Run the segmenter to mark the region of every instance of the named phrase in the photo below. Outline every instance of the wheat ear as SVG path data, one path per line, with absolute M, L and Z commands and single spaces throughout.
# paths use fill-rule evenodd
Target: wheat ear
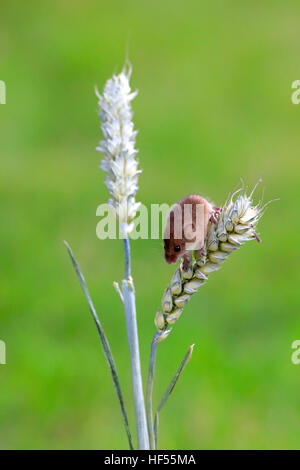
M 167 327 L 177 322 L 181 315 L 185 306 L 205 282 L 210 274 L 218 270 L 230 254 L 241 246 L 246 242 L 255 238 L 259 240 L 255 230 L 258 222 L 263 213 L 266 206 L 261 203 L 253 205 L 253 190 L 248 197 L 245 191 L 237 196 L 235 195 L 243 190 L 241 189 L 232 195 L 223 207 L 216 224 L 209 222 L 208 231 L 205 246 L 206 255 L 201 256 L 199 252 L 195 252 L 195 258 L 194 262 L 191 261 L 190 266 L 184 271 L 182 265 L 177 269 L 173 276 L 170 284 L 165 290 L 162 299 L 162 308 L 157 311 L 155 318 L 155 324 L 158 330 L 156 337 L 156 341 L 160 341 L 166 338 Z

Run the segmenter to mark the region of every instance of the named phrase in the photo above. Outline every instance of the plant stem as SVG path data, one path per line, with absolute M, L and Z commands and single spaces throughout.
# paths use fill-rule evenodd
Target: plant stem
M 139 347 L 135 300 L 135 293 L 133 283 L 131 276 L 131 266 L 129 238 L 128 237 L 123 239 L 124 244 L 125 264 L 125 278 L 122 282 L 123 295 L 124 299 L 124 305 L 128 338 L 131 362 L 132 381 L 136 423 L 138 446 L 139 450 L 149 450 L 149 440 L 147 428 L 146 415 L 143 391 L 141 372 Z
M 155 437 L 153 425 L 152 399 L 153 389 L 154 373 L 156 358 L 157 348 L 158 344 L 156 341 L 157 333 L 153 339 L 151 345 L 151 349 L 148 374 L 147 389 L 146 401 L 147 419 L 148 429 L 150 444 L 150 449 L 154 451 L 156 447 L 155 442 Z
M 129 238 L 127 237 L 123 239 L 124 248 L 124 252 L 125 270 L 125 279 L 129 280 L 131 277 L 131 260 L 130 247 Z

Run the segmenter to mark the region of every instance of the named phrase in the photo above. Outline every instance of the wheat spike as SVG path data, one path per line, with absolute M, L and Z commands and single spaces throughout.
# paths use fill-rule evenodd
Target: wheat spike
M 162 298 L 162 310 L 158 310 L 155 319 L 155 324 L 159 332 L 163 333 L 169 325 L 175 324 L 182 314 L 184 307 L 205 282 L 211 273 L 217 271 L 230 254 L 246 242 L 257 237 L 255 230 L 258 222 L 263 213 L 266 206 L 261 203 L 254 205 L 252 197 L 253 191 L 249 197 L 245 192 L 235 195 L 242 190 L 233 193 L 223 207 L 216 224 L 209 223 L 207 235 L 205 243 L 206 253 L 205 257 L 198 252 L 194 252 L 195 258 L 186 271 L 183 270 L 182 265 L 178 268 L 172 278 L 170 285 L 166 288 Z M 162 339 L 158 333 L 157 338 Z

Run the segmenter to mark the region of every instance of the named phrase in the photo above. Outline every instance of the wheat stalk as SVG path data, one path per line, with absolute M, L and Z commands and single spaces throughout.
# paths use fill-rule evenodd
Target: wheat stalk
M 260 240 L 255 231 L 258 222 L 264 212 L 265 208 L 269 203 L 263 205 L 261 202 L 254 206 L 253 195 L 257 184 L 249 196 L 241 189 L 233 193 L 224 205 L 216 223 L 209 222 L 203 255 L 198 251 L 194 252 L 195 258 L 194 263 L 191 256 L 190 266 L 184 271 L 182 262 L 175 272 L 169 286 L 165 289 L 162 299 L 162 308 L 157 311 L 154 322 L 157 329 L 151 344 L 151 353 L 150 357 L 147 387 L 147 420 L 151 449 L 156 449 L 158 426 L 158 413 L 153 424 L 152 397 L 154 374 L 158 343 L 166 339 L 171 331 L 168 327 L 176 323 L 182 314 L 185 306 L 205 282 L 211 273 L 217 271 L 230 254 L 251 239 Z
M 141 172 L 138 168 L 138 162 L 135 157 L 138 152 L 135 148 L 136 131 L 132 120 L 133 114 L 131 106 L 132 99 L 136 96 L 137 92 L 131 92 L 130 82 L 131 66 L 124 68 L 119 75 L 115 75 L 106 82 L 102 95 L 96 90 L 99 101 L 101 128 L 103 139 L 96 148 L 105 155 L 99 167 L 106 172 L 105 184 L 110 194 L 109 205 L 113 207 L 120 224 L 120 230 L 124 246 L 125 278 L 122 282 L 122 293 L 118 286 L 117 290 L 124 306 L 131 363 L 132 384 L 134 401 L 138 445 L 138 449 L 149 449 L 149 442 L 142 382 L 135 300 L 135 293 L 131 271 L 131 264 L 129 235 L 133 229 L 134 225 L 133 221 L 140 203 L 136 203 L 135 196 L 138 189 L 138 177 Z

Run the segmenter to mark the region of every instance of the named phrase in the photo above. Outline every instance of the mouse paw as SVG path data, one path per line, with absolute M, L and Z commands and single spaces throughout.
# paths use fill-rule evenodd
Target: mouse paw
M 206 247 L 204 244 L 203 247 L 197 250 L 194 250 L 194 255 L 195 259 L 202 257 L 206 257 L 207 253 Z
M 190 268 L 192 262 L 192 258 L 191 253 L 187 253 L 183 256 L 182 261 L 182 267 L 183 271 L 188 271 Z
M 211 223 L 216 224 L 217 224 L 218 220 L 218 218 L 221 212 L 222 212 L 222 208 L 221 208 L 214 206 L 213 206 L 211 214 L 210 212 L 210 217 L 209 219 Z
M 201 257 L 206 257 L 207 253 L 206 246 L 203 246 L 199 251 Z
M 253 238 L 255 238 L 259 244 L 261 241 L 260 237 L 257 235 L 255 231 L 253 231 L 253 236 L 252 234 Z

